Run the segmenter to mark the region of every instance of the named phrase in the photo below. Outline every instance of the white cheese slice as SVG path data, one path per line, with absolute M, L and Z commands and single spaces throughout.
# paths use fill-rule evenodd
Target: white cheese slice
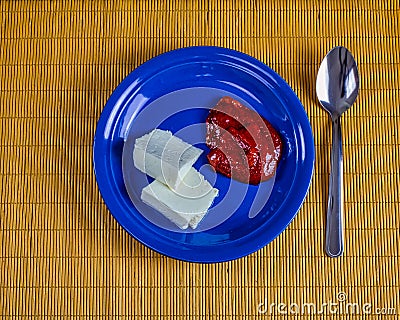
M 215 198 L 218 194 L 218 190 L 212 187 L 197 170 L 191 168 L 183 180 L 182 184 L 177 190 L 173 190 L 164 184 L 156 180 L 147 186 L 142 191 L 141 198 L 143 202 L 154 208 L 182 229 L 187 229 L 189 226 L 194 229 L 207 213 Z
M 168 185 L 171 189 L 176 189 L 190 169 L 199 157 L 202 152 L 202 150 L 187 143 L 176 137 L 169 131 L 157 129 L 137 139 L 136 140 L 133 154 L 134 164 L 139 170 L 147 174 L 157 180 Z

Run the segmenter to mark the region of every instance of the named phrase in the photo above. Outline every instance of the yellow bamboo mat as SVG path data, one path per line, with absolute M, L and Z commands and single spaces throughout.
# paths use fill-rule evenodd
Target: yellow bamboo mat
M 400 159 L 399 155 L 400 85 L 400 5 L 398 1 L 271 1 L 251 0 L 233 1 L 155 1 L 104 1 L 30 1 L 0 2 L 0 197 L 0 313 L 4 318 L 21 316 L 50 317 L 101 317 L 205 319 L 290 318 L 310 319 L 378 318 L 378 313 L 393 313 L 383 319 L 398 319 L 400 313 L 399 210 Z M 116 222 L 104 204 L 97 188 L 92 165 L 92 144 L 97 121 L 111 92 L 128 73 L 143 62 L 165 51 L 191 45 L 217 45 L 239 50 L 251 55 L 272 67 L 290 84 L 301 100 L 310 119 L 315 137 L 316 163 L 310 191 L 302 208 L 287 230 L 268 246 L 249 256 L 232 262 L 207 265 L 185 263 L 161 256 L 132 239 Z M 327 51 L 335 45 L 343 45 L 349 48 L 357 60 L 361 77 L 360 97 L 343 119 L 345 198 L 345 254 L 337 259 L 326 258 L 323 251 L 325 214 L 329 165 L 330 127 L 327 115 L 316 102 L 315 81 L 319 64 Z

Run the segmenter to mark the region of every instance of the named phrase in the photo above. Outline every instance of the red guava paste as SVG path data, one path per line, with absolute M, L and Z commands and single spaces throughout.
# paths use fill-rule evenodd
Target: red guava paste
M 229 177 L 245 183 L 256 184 L 269 179 L 274 175 L 282 152 L 282 141 L 278 133 L 269 122 L 256 112 L 249 109 L 231 97 L 223 97 L 210 111 L 206 121 L 206 144 L 211 150 L 207 156 L 209 163 L 213 166 L 216 171 Z

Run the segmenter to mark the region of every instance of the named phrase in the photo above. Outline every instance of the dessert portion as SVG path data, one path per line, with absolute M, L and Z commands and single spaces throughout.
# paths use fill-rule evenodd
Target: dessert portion
M 136 168 L 154 178 L 155 180 L 143 189 L 141 195 L 142 201 L 159 212 L 182 229 L 186 229 L 190 227 L 194 230 L 207 213 L 215 198 L 218 194 L 218 190 L 212 187 L 202 174 L 192 167 L 202 152 L 202 150 L 195 147 L 172 135 L 172 132 L 156 129 L 151 132 L 135 140 L 135 146 L 133 154 L 134 164 Z
M 156 180 L 147 186 L 142 191 L 141 198 L 143 202 L 154 208 L 182 229 L 186 229 L 190 226 L 194 230 L 207 213 L 215 198 L 218 194 L 218 190 L 212 187 L 196 169 L 192 168 L 184 178 L 183 182 L 189 191 L 188 194 L 181 194 L 171 189 L 166 185 Z
M 282 141 L 278 133 L 267 120 L 254 111 L 249 109 L 236 100 L 230 97 L 223 97 L 210 111 L 206 121 L 207 132 L 206 135 L 206 144 L 211 149 L 207 157 L 209 162 L 214 168 L 218 172 L 242 182 L 253 184 L 258 184 L 269 179 L 275 174 L 282 152 Z
M 136 140 L 133 154 L 134 164 L 136 168 L 162 183 L 166 184 L 173 189 L 177 188 L 182 181 L 184 177 L 199 157 L 202 152 L 202 150 L 191 145 L 176 137 L 169 131 L 157 129 L 137 139 Z
M 159 212 L 182 229 L 191 228 L 195 229 L 207 213 L 218 193 L 202 175 L 193 166 L 203 151 L 191 145 L 179 138 L 172 135 L 170 131 L 156 129 L 136 139 L 133 154 L 133 159 L 135 167 L 155 180 L 144 188 L 141 193 L 141 200 Z M 282 152 L 282 141 L 278 133 L 267 120 L 254 111 L 249 109 L 236 100 L 230 97 L 223 97 L 210 111 L 206 121 L 206 144 L 211 149 L 207 157 L 209 162 L 217 172 L 221 173 L 228 177 L 250 184 L 258 184 L 269 179 L 275 174 Z

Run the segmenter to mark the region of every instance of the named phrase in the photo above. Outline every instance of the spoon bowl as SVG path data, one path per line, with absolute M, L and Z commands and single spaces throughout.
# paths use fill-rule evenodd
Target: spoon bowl
M 332 138 L 331 161 L 331 170 L 330 174 L 326 228 L 326 239 L 325 250 L 328 255 L 332 257 L 337 257 L 343 255 L 343 227 L 342 223 L 343 209 L 343 160 L 342 143 L 341 124 L 340 120 L 341 116 L 355 101 L 358 95 L 359 87 L 359 74 L 355 60 L 349 50 L 341 46 L 337 46 L 327 53 L 322 62 L 317 75 L 316 84 L 316 91 L 319 101 L 326 111 L 330 114 L 332 121 Z
M 319 101 L 325 110 L 329 112 L 331 116 L 339 116 L 345 112 L 355 101 L 357 97 L 359 88 L 359 76 L 357 66 L 354 58 L 349 50 L 341 46 L 337 46 L 328 53 L 323 60 L 319 69 L 316 81 L 316 90 Z

